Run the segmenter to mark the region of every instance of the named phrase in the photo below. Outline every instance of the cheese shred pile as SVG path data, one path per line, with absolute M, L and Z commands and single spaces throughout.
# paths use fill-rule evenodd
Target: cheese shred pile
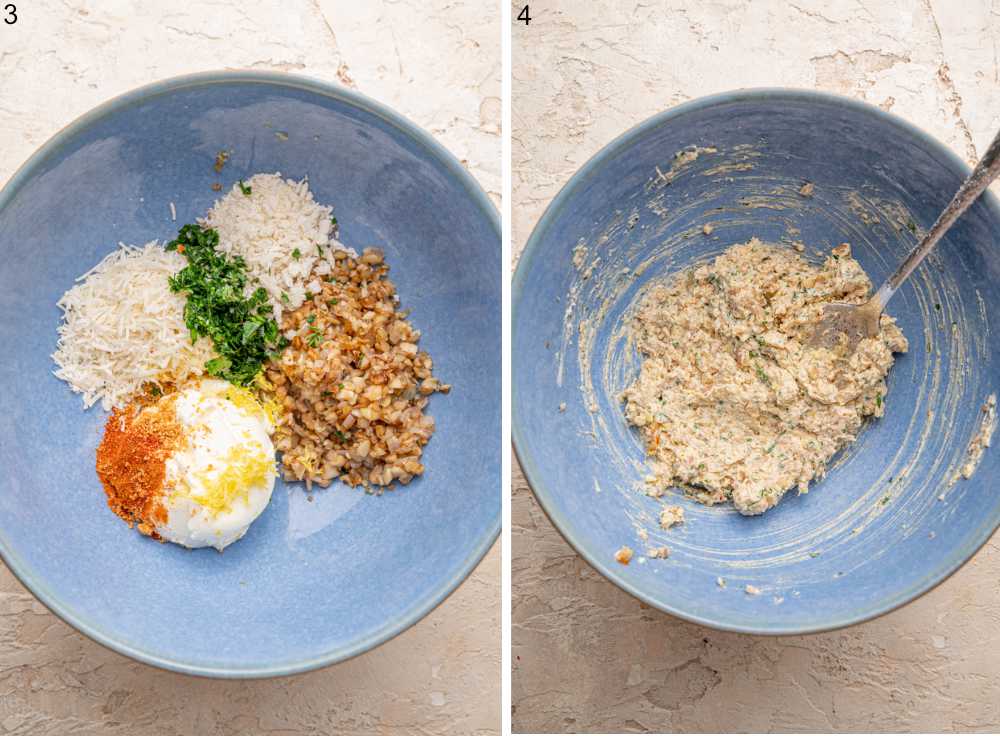
M 193 344 L 184 320 L 185 296 L 170 291 L 167 279 L 185 266 L 185 259 L 153 242 L 141 247 L 122 246 L 77 280 L 77 284 L 63 295 L 57 305 L 64 311 L 56 352 L 52 356 L 58 367 L 54 374 L 83 396 L 84 406 L 88 408 L 99 400 L 105 410 L 122 407 L 148 383 L 157 385 L 180 384 L 189 378 L 203 375 L 206 361 L 216 357 L 211 342 L 203 337 Z

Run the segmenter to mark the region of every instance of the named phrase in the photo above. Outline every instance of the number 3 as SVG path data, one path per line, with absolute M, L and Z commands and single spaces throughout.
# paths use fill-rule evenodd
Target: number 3
M 9 25 L 12 25 L 16 23 L 18 19 L 16 6 L 12 4 L 8 4 L 4 6 L 4 10 L 8 13 L 8 17 L 4 18 L 4 22 Z

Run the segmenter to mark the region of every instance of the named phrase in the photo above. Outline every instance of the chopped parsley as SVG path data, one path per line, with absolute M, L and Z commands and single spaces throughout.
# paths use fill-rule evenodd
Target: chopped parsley
M 281 297 L 281 301 L 287 305 L 290 301 L 289 297 L 288 297 L 287 293 L 283 292 L 282 291 Z
M 882 394 L 878 394 L 877 393 L 875 402 L 877 407 L 881 407 L 883 402 Z
M 758 363 L 755 363 L 755 371 L 758 379 L 767 386 L 771 386 L 771 382 L 765 371 L 763 369 Z
M 167 243 L 166 250 L 182 253 L 189 263 L 168 281 L 171 291 L 186 294 L 184 317 L 193 342 L 202 337 L 210 337 L 219 356 L 206 362 L 205 369 L 209 374 L 243 386 L 249 385 L 261 370 L 263 363 L 287 345 L 287 340 L 281 337 L 264 289 L 258 287 L 248 298 L 244 293 L 247 282 L 246 263 L 241 257 L 231 257 L 216 250 L 219 239 L 217 231 L 189 223 L 181 228 L 176 239 Z
M 338 304 L 340 300 L 336 299 L 332 299 L 327 302 L 328 306 L 332 307 Z
M 301 257 L 301 252 L 299 248 L 295 248 L 292 252 L 292 257 L 297 260 Z
M 242 193 L 246 196 L 250 196 L 252 193 L 252 187 L 248 185 L 247 186 L 241 178 L 238 183 L 239 183 L 239 187 Z
M 338 221 L 337 218 L 332 216 L 330 219 L 331 219 L 331 222 L 334 226 L 338 225 Z
M 316 318 L 316 314 L 310 314 L 306 319 L 306 321 L 310 324 L 314 323 Z

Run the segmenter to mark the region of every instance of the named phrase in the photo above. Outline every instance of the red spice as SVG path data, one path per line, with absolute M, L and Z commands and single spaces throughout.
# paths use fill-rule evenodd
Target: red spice
M 157 538 L 155 525 L 167 523 L 167 512 L 161 501 L 162 491 L 166 473 L 165 461 L 182 443 L 182 430 L 177 421 L 172 401 L 162 401 L 140 411 L 141 407 L 135 403 L 122 410 L 114 410 L 106 423 L 104 436 L 97 450 L 96 469 L 107 496 L 109 507 L 131 526 L 136 525 L 141 533 Z

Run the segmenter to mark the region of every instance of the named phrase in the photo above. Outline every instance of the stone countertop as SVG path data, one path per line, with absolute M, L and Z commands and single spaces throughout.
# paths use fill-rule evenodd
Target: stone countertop
M 136 0 L 13 0 L 19 8 L 16 26 L 0 25 L 0 183 L 59 128 L 101 102 L 140 85 L 175 75 L 221 68 L 281 70 L 333 81 L 356 89 L 396 109 L 426 129 L 463 161 L 498 205 L 501 191 L 500 130 L 501 61 L 498 5 L 472 0 L 430 4 L 415 2 L 312 0 L 143 3 Z M 458 591 L 420 623 L 386 644 L 353 660 L 305 675 L 266 681 L 214 681 L 169 673 L 131 661 L 84 638 L 48 612 L 0 564 L 0 734 L 163 736 L 250 734 L 497 734 L 500 727 L 500 553 L 499 542 Z
M 921 599 L 876 621 L 825 635 L 773 638 L 723 633 L 677 620 L 641 604 L 589 568 L 560 537 L 537 506 L 515 461 L 512 509 L 513 724 L 515 731 L 715 731 L 1000 731 L 1000 538 L 995 536 L 960 572 Z M 814 88 L 862 99 L 913 121 L 972 163 L 1000 126 L 1000 6 L 996 0 L 798 0 L 794 2 L 671 2 L 554 0 L 533 4 L 531 25 L 513 24 L 513 248 L 517 255 L 547 204 L 580 166 L 617 135 L 660 110 L 692 98 L 742 87 L 783 86 Z M 512 3 L 514 18 L 524 3 Z

